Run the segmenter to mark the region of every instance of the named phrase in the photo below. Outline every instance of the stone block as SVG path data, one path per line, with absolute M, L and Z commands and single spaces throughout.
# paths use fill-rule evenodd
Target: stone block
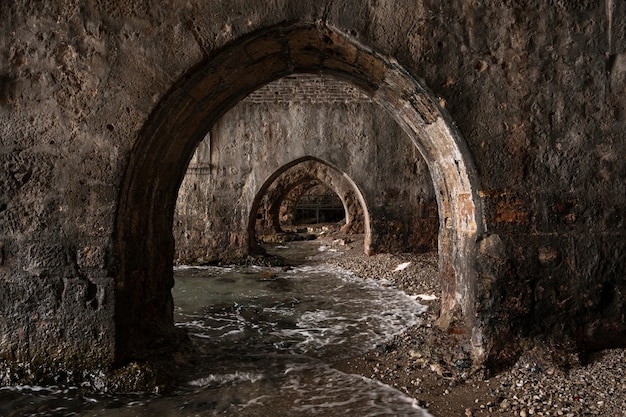
M 103 268 L 105 264 L 105 252 L 103 248 L 99 246 L 87 246 L 77 251 L 77 262 L 80 268 Z

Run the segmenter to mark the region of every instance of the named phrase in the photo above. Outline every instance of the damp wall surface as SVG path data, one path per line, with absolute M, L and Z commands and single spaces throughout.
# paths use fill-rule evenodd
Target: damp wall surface
M 129 160 L 142 150 L 135 147 L 152 112 L 195 67 L 245 35 L 285 22 L 322 23 L 361 45 L 395 61 L 428 86 L 463 137 L 478 177 L 481 211 L 478 250 L 469 262 L 476 271 L 476 318 L 485 331 L 480 343 L 497 363 L 516 357 L 522 339 L 533 335 L 577 341 L 579 350 L 588 350 L 624 343 L 626 252 L 626 158 L 626 5 L 613 1 L 399 1 L 391 3 L 372 1 L 173 1 L 166 4 L 154 1 L 24 1 L 0 2 L 0 359 L 29 364 L 45 373 L 62 366 L 74 369 L 112 365 L 117 358 L 141 357 L 118 340 L 123 335 L 117 323 L 136 320 L 124 310 L 127 303 L 145 301 L 138 289 L 136 300 L 115 295 L 130 285 L 119 276 L 142 276 L 142 271 L 121 271 L 119 259 L 134 243 L 117 239 L 117 213 Z M 182 179 L 188 161 L 162 167 L 176 184 Z M 154 312 L 167 316 L 168 302 L 154 302 Z M 172 283 L 166 279 L 153 291 L 163 294 Z M 173 256 L 173 248 L 161 254 L 165 267 Z M 163 201 L 164 213 L 170 213 L 175 201 Z M 152 206 L 136 218 L 158 210 Z

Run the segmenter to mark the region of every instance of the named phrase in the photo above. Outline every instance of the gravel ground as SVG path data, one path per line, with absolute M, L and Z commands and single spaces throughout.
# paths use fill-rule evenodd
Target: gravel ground
M 585 366 L 580 363 L 576 355 L 555 351 L 539 344 L 526 352 L 511 369 L 487 378 L 484 370 L 471 373 L 466 352 L 455 350 L 452 342 L 455 336 L 442 331 L 434 324 L 437 317 L 440 291 L 437 274 L 437 254 L 384 254 L 368 257 L 363 254 L 359 237 L 341 238 L 326 237 L 324 242 L 342 254 L 329 261 L 351 271 L 358 276 L 386 280 L 386 285 L 392 285 L 411 295 L 425 295 L 427 299 L 418 301 L 429 306 L 422 325 L 410 329 L 390 342 L 365 355 L 337 364 L 338 369 L 374 378 L 395 387 L 420 400 L 420 405 L 426 407 L 437 417 L 498 415 L 503 416 L 626 416 L 626 355 L 624 350 L 608 350 L 594 354 Z M 394 271 L 398 266 L 410 262 L 401 271 Z M 437 296 L 436 300 L 428 300 L 429 296 Z

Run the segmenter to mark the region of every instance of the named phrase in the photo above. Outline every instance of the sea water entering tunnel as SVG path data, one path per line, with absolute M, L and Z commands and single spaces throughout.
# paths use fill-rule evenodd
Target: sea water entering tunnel
M 475 283 L 469 263 L 473 257 L 478 224 L 472 163 L 461 137 L 447 121 L 439 106 L 425 89 L 398 65 L 354 44 L 327 28 L 293 26 L 245 40 L 238 46 L 255 51 L 248 64 L 235 57 L 238 47 L 226 51 L 190 76 L 180 88 L 186 94 L 174 94 L 162 105 L 164 110 L 172 105 L 185 110 L 181 113 L 158 112 L 158 123 L 145 131 L 145 140 L 138 142 L 137 161 L 132 161 L 120 210 L 119 238 L 127 244 L 122 256 L 124 289 L 118 296 L 131 298 L 119 305 L 121 316 L 135 318 L 141 323 L 145 314 L 154 323 L 153 329 L 169 325 L 171 318 L 158 319 L 160 311 L 171 311 L 171 298 L 166 290 L 171 286 L 171 262 L 157 254 L 172 254 L 174 242 L 166 238 L 171 230 L 173 213 L 178 189 L 168 171 L 168 178 L 158 179 L 163 172 L 162 166 L 170 166 L 181 180 L 198 141 L 210 135 L 203 157 L 215 179 L 192 184 L 196 191 L 208 186 L 220 191 L 211 192 L 211 209 L 217 213 L 201 224 L 212 225 L 213 253 L 218 248 L 240 249 L 243 254 L 248 244 L 247 221 L 252 211 L 245 205 L 232 206 L 233 198 L 218 198 L 234 188 L 241 201 L 254 201 L 257 185 L 279 168 L 295 159 L 319 152 L 334 164 L 357 167 L 350 174 L 364 191 L 366 201 L 378 195 L 379 201 L 368 203 L 371 231 L 370 236 L 372 251 L 385 251 L 400 243 L 384 238 L 388 229 L 405 234 L 409 221 L 394 223 L 395 219 L 385 219 L 385 206 L 392 198 L 416 189 L 414 185 L 387 187 L 379 194 L 381 176 L 371 175 L 376 169 L 366 155 L 391 154 L 376 159 L 377 164 L 386 159 L 388 174 L 408 155 L 410 177 L 427 167 L 437 201 L 440 227 L 438 233 L 442 287 L 442 324 L 449 323 L 455 315 L 463 321 L 477 343 L 473 344 L 477 359 L 482 355 L 480 328 L 475 325 L 474 312 Z M 318 106 L 313 130 L 304 118 L 309 116 L 296 106 L 284 106 L 270 123 L 261 119 L 252 106 L 234 107 L 233 112 L 241 111 L 247 116 L 235 118 L 248 123 L 228 123 L 227 102 L 232 106 L 264 83 L 298 72 L 327 73 L 353 83 L 366 96 L 393 116 L 394 123 L 371 121 L 385 112 L 369 112 L 370 119 L 359 117 L 361 137 L 354 141 L 355 131 L 341 132 L 342 122 L 321 133 L 324 120 L 337 120 L 341 112 L 324 113 L 329 107 Z M 119 323 L 119 341 L 138 342 L 148 326 L 136 327 L 133 319 Z M 285 123 L 295 123 L 300 138 L 287 146 L 279 141 L 293 140 L 292 135 L 279 134 Z M 269 152 L 254 149 L 261 141 L 236 140 L 264 134 Z M 162 206 L 165 200 L 166 210 L 140 210 L 148 215 L 137 216 L 139 207 Z M 238 70 L 254 73 L 254 77 L 235 77 Z M 406 136 L 400 141 L 391 131 L 399 132 L 396 122 Z M 410 208 L 401 212 L 408 217 L 420 212 Z M 389 130 L 375 135 L 368 133 L 382 126 Z M 257 118 L 255 130 L 245 130 Z M 142 257 L 132 255 L 135 249 L 141 249 Z M 426 162 L 419 168 L 417 154 Z M 270 155 L 279 157 L 280 163 L 269 160 Z M 286 42 L 273 43 L 277 36 Z M 317 51 L 319 42 L 325 42 L 325 46 Z M 134 350 L 129 345 L 119 352 Z M 334 136 L 343 136 L 343 140 L 334 140 Z M 399 159 L 393 152 L 403 152 Z M 256 177 L 264 169 L 267 174 Z M 329 139 L 328 146 L 319 146 Z
M 425 162 L 404 131 L 379 106 L 348 83 L 329 76 L 302 74 L 282 78 L 255 91 L 222 117 L 196 150 L 180 187 L 174 219 L 174 234 L 176 238 L 176 264 L 223 265 L 238 259 L 238 253 L 272 253 L 269 259 L 247 257 L 243 263 L 275 262 L 274 254 L 280 254 L 282 270 L 257 272 L 239 266 L 225 269 L 181 266 L 176 269 L 175 302 L 178 325 L 204 338 L 221 340 L 228 355 L 213 357 L 222 374 L 229 369 L 241 369 L 227 360 L 237 350 L 238 362 L 248 363 L 254 352 L 266 354 L 260 340 L 276 338 L 271 348 L 273 357 L 284 351 L 308 356 L 325 358 L 325 352 L 332 352 L 335 360 L 346 357 L 346 350 L 355 352 L 386 344 L 399 330 L 416 324 L 425 308 L 405 294 L 397 299 L 381 287 L 372 288 L 373 304 L 351 289 L 356 282 L 340 282 L 345 273 L 320 264 L 324 251 L 335 252 L 357 247 L 367 254 L 395 252 L 432 252 L 437 250 L 438 220 L 432 181 Z M 358 390 L 321 388 L 327 382 L 307 387 L 328 401 L 292 397 L 289 388 L 280 388 L 284 400 L 307 405 L 310 412 L 328 407 L 336 392 L 344 391 L 351 399 L 346 407 L 355 413 L 362 398 L 370 398 L 366 407 L 370 413 L 382 406 L 373 396 L 386 395 L 371 387 L 368 396 Z M 286 242 L 317 236 L 324 237 L 324 243 L 309 245 Z M 384 411 L 406 415 L 421 415 L 418 406 Z M 316 363 L 310 370 L 318 381 L 327 381 L 318 371 L 325 368 Z M 264 400 L 257 400 L 255 411 L 265 413 Z M 263 378 L 278 385 L 283 380 L 266 374 Z M 230 172 L 227 182 L 217 179 L 218 172 Z M 324 208 L 337 218 L 325 222 Z M 299 375 L 302 371 L 288 369 L 284 374 Z M 390 399 L 392 403 L 405 404 L 406 399 Z M 366 278 L 358 278 L 365 286 L 373 284 Z M 238 373 L 244 379 L 253 368 Z M 211 378 L 220 379 L 219 373 L 211 372 Z M 410 262 L 399 265 L 399 272 Z M 301 314 L 295 325 L 290 322 Z M 232 239 L 242 234 L 246 239 Z M 282 367 L 274 362 L 271 368 Z
M 4 59 L 0 60 L 1 161 L 0 230 L 0 289 L 1 293 L 0 354 L 9 371 L 1 373 L 3 383 L 57 376 L 66 370 L 109 370 L 165 351 L 178 336 L 172 317 L 173 260 L 244 257 L 255 246 L 251 226 L 259 188 L 291 163 L 313 157 L 349 177 L 363 197 L 354 215 L 362 211 L 366 250 L 371 254 L 394 250 L 400 235 L 412 247 L 433 245 L 435 230 L 442 292 L 440 326 L 462 334 L 476 362 L 492 368 L 511 363 L 536 339 L 553 342 L 584 357 L 591 351 L 624 344 L 624 192 L 623 178 L 624 67 L 623 5 L 614 1 L 525 5 L 488 2 L 478 9 L 468 4 L 411 4 L 397 12 L 383 4 L 350 3 L 280 2 L 271 5 L 198 3 L 135 6 L 107 1 L 66 8 L 50 1 L 36 8 L 20 1 L 2 3 Z M 246 134 L 278 141 L 295 137 L 281 120 L 254 120 L 255 132 L 228 120 L 230 111 L 255 113 L 252 102 L 265 85 L 310 73 L 346 82 L 380 109 L 373 117 L 382 128 L 343 129 L 345 120 L 333 131 L 308 132 L 306 117 L 295 114 L 300 105 L 287 106 L 276 114 L 301 122 L 298 141 L 336 138 L 333 153 L 319 154 L 322 148 L 278 146 L 282 160 L 269 163 Z M 421 202 L 414 184 L 375 189 L 376 175 L 363 179 L 364 166 L 342 160 L 342 155 L 387 153 L 396 135 L 385 136 L 384 112 L 409 138 L 399 161 L 420 160 L 413 173 L 429 173 Z M 176 208 L 177 191 L 187 192 L 185 173 L 199 143 L 208 143 L 208 165 L 195 167 L 210 176 L 209 190 L 211 229 Z M 219 207 L 233 188 L 242 190 L 240 204 Z M 202 251 L 188 243 L 204 238 L 216 248 Z M 319 111 L 318 116 L 329 120 L 343 113 Z M 251 144 L 231 154 L 228 145 Z M 428 235 L 412 233 L 419 222 Z M 413 222 L 401 217 L 411 211 Z

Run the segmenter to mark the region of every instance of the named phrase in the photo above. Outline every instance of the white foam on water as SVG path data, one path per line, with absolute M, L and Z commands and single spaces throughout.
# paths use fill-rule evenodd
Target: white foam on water
M 233 266 L 224 266 L 202 265 L 177 265 L 173 267 L 173 272 L 188 271 L 193 271 L 212 272 L 211 276 L 212 275 L 218 275 L 230 272 L 233 270 Z
M 6 386 L 0 387 L 0 391 L 9 391 L 31 393 L 43 393 L 52 395 L 65 394 L 69 392 L 70 390 L 77 389 L 76 387 L 71 387 L 62 389 L 56 386 L 49 386 L 27 385 L 23 385 L 19 384 L 17 385 Z
M 416 400 L 385 384 L 357 375 L 342 373 L 325 364 L 369 350 L 420 322 L 420 316 L 426 309 L 416 299 L 388 286 L 389 282 L 360 278 L 339 267 L 328 265 L 298 267 L 288 271 L 264 268 L 176 267 L 181 273 L 180 289 L 186 289 L 176 303 L 176 313 L 181 322 L 177 326 L 189 330 L 200 348 L 199 365 L 193 375 L 185 376 L 192 381 L 176 395 L 139 397 L 95 395 L 72 391 L 67 394 L 54 387 L 23 386 L 2 388 L 25 394 L 6 394 L 18 408 L 31 398 L 47 410 L 59 410 L 66 415 L 87 415 L 94 417 L 210 416 L 214 415 L 243 416 L 279 415 L 284 416 L 401 416 L 432 417 L 428 412 L 418 407 Z M 279 280 L 258 280 L 258 271 L 274 271 Z M 319 254 L 328 258 L 330 254 L 327 249 Z
M 378 416 L 399 416 L 434 417 L 424 409 L 418 406 L 416 400 L 393 388 L 378 381 L 358 375 L 344 373 L 325 365 L 307 366 L 295 365 L 284 371 L 287 378 L 280 391 L 285 395 L 295 397 L 290 415 L 335 416 L 357 416 L 361 417 Z
M 254 383 L 263 379 L 264 379 L 264 375 L 259 373 L 243 372 L 233 372 L 235 373 L 221 374 L 213 374 L 188 382 L 188 386 L 199 387 L 205 387 L 215 385 L 221 385 L 245 382 L 250 382 Z
M 416 299 L 399 290 L 385 286 L 386 281 L 360 278 L 351 272 L 336 266 L 326 265 L 297 267 L 289 272 L 295 280 L 305 281 L 322 280 L 330 276 L 334 278 L 323 283 L 327 286 L 319 298 L 326 300 L 324 307 L 302 312 L 298 319 L 296 329 L 280 329 L 275 334 L 287 338 L 299 337 L 303 339 L 296 345 L 299 349 L 307 349 L 319 350 L 326 346 L 344 344 L 349 339 L 351 345 L 358 345 L 358 353 L 368 350 L 413 326 L 421 322 L 420 316 L 427 310 L 427 306 L 418 303 Z
M 234 302 L 232 310 L 207 313 L 203 316 L 189 315 L 190 321 L 178 325 L 191 331 L 196 337 L 209 339 L 216 338 L 226 341 L 233 337 L 246 337 L 247 332 L 270 335 L 269 345 L 283 352 L 288 351 L 299 354 L 342 356 L 358 354 L 369 350 L 401 333 L 409 327 L 420 323 L 420 316 L 428 308 L 403 292 L 386 286 L 384 281 L 359 278 L 349 271 L 334 265 L 323 265 L 297 267 L 279 274 L 280 279 L 288 283 L 286 291 L 262 289 L 263 298 L 249 298 Z M 179 317 L 185 317 L 184 312 L 178 311 Z M 292 322 L 294 327 L 283 325 Z M 243 315 L 244 310 L 250 314 Z
M 263 406 L 265 403 L 264 399 L 265 400 L 271 400 L 272 397 L 269 395 L 263 395 L 253 398 L 245 403 L 245 404 L 241 405 L 241 408 L 252 408 L 256 406 Z

